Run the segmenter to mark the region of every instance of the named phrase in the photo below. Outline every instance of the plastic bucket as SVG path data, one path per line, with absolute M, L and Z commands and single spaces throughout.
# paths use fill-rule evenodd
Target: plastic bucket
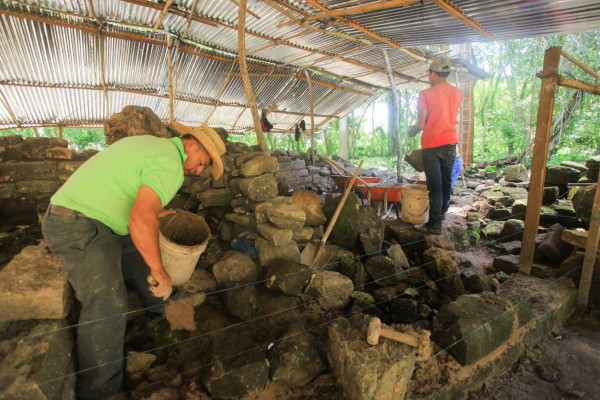
M 159 242 L 163 266 L 170 276 L 173 285 L 180 285 L 185 283 L 189 280 L 202 253 L 206 248 L 210 235 L 210 231 L 208 225 L 202 217 L 196 214 L 181 210 L 177 210 L 175 213 L 160 219 Z
M 409 184 L 404 186 L 401 192 L 401 196 L 402 209 L 400 218 L 404 222 L 415 225 L 421 225 L 428 222 L 429 210 L 429 202 L 428 191 L 426 185 L 418 184 Z

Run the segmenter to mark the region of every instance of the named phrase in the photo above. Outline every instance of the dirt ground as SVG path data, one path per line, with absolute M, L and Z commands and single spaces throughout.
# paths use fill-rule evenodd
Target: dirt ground
M 594 309 L 581 314 L 576 314 L 565 324 L 554 331 L 552 335 L 530 349 L 526 353 L 512 369 L 504 375 L 489 382 L 480 390 L 471 393 L 469 399 L 514 400 L 537 399 L 551 400 L 568 399 L 600 399 L 600 309 Z

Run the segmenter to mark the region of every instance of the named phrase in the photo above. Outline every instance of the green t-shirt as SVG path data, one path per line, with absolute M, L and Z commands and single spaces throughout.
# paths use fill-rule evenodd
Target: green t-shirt
M 183 164 L 187 158 L 180 138 L 165 139 L 152 136 L 135 136 L 122 139 L 95 155 L 78 168 L 51 199 L 51 204 L 66 207 L 80 212 L 107 225 L 117 234 L 124 235 L 129 234 L 129 222 L 130 212 L 141 185 L 146 185 L 156 192 L 159 197 L 163 207 L 172 200 L 184 181 Z

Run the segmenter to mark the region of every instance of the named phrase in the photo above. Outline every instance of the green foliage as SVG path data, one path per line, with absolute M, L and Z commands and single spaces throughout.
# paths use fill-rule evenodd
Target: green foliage
M 62 129 L 62 137 L 67 140 L 70 148 L 76 151 L 80 152 L 87 149 L 93 149 L 100 150 L 106 147 L 105 138 L 103 128 L 85 127 L 81 128 L 66 128 Z M 39 128 L 18 128 L 0 131 L 0 136 L 19 135 L 25 138 L 30 137 L 61 137 L 61 133 L 58 127 L 43 127 Z

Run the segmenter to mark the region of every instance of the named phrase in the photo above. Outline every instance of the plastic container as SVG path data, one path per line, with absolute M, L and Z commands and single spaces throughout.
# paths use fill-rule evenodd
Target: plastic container
M 163 266 L 170 276 L 173 285 L 177 286 L 186 283 L 190 278 L 201 255 L 206 248 L 210 235 L 210 231 L 207 223 L 202 217 L 196 214 L 181 210 L 177 210 L 176 213 L 164 217 L 160 219 L 159 242 Z
M 429 212 L 429 202 L 428 191 L 426 185 L 416 184 L 409 184 L 404 186 L 400 196 L 402 205 L 401 216 L 400 215 L 401 220 L 407 223 L 415 225 L 421 225 L 428 222 Z

